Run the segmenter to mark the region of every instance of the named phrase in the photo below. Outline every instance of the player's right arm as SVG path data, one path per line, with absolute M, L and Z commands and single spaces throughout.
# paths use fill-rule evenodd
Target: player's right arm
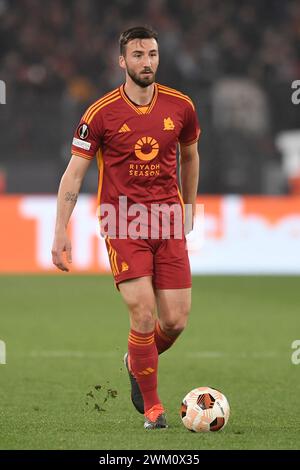
M 73 155 L 65 172 L 61 180 L 58 193 L 57 204 L 57 212 L 54 239 L 52 249 L 52 258 L 54 265 L 63 271 L 70 271 L 66 263 L 72 263 L 72 253 L 71 242 L 67 234 L 67 226 L 76 203 L 77 199 L 84 177 L 91 162 L 91 160 Z M 66 252 L 66 262 L 63 253 Z
M 61 180 L 58 193 L 57 210 L 57 214 L 54 239 L 52 250 L 52 257 L 54 265 L 63 271 L 69 271 L 67 263 L 72 263 L 71 243 L 67 235 L 67 226 L 76 203 L 83 179 L 91 162 L 94 158 L 99 148 L 101 139 L 104 131 L 103 125 L 103 121 L 100 110 L 104 101 L 101 98 L 91 105 L 86 111 L 82 117 L 74 135 L 72 143 L 72 157 L 66 170 Z M 66 261 L 63 254 L 66 251 Z

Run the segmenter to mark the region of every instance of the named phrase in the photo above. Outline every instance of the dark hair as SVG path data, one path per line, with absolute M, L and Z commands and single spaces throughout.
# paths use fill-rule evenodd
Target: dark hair
M 133 40 L 134 39 L 143 39 L 154 38 L 158 43 L 158 35 L 156 31 L 151 28 L 153 27 L 145 26 L 140 26 L 136 27 L 133 27 L 121 33 L 119 41 L 120 47 L 120 54 L 123 55 L 125 54 L 125 47 L 129 41 Z

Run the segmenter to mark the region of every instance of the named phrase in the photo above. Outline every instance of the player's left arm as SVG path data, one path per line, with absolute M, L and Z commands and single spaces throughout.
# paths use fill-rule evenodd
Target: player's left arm
M 185 234 L 187 234 L 193 229 L 193 221 L 195 212 L 200 165 L 200 160 L 198 150 L 198 143 L 196 142 L 189 145 L 184 145 L 180 144 L 180 168 L 181 190 L 182 195 L 185 206 Z

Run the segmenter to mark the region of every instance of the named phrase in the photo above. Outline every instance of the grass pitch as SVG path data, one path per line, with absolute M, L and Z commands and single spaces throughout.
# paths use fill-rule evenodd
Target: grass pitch
M 0 367 L 0 449 L 267 449 L 300 449 L 300 367 L 291 363 L 291 343 L 300 337 L 300 278 L 293 277 L 194 277 L 193 282 L 193 305 L 188 328 L 173 348 L 160 357 L 159 391 L 167 412 L 169 429 L 146 432 L 143 428 L 143 417 L 136 413 L 130 402 L 128 377 L 121 360 L 127 347 L 128 319 L 126 308 L 110 277 L 96 276 L 0 276 L 0 337 L 7 345 L 7 364 Z M 227 397 L 231 406 L 231 416 L 225 430 L 216 433 L 202 434 L 189 433 L 182 425 L 179 415 L 180 401 L 191 388 L 207 385 L 220 389 Z

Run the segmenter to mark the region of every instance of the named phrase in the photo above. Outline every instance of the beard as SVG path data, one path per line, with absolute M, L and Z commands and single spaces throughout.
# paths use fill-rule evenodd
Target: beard
M 152 84 L 155 80 L 155 75 L 152 70 L 148 69 L 146 69 L 142 72 L 140 74 L 136 73 L 129 68 L 126 63 L 126 69 L 128 74 L 135 84 L 136 84 L 142 88 L 145 88 Z M 151 74 L 147 75 L 143 75 L 143 72 L 151 72 Z

